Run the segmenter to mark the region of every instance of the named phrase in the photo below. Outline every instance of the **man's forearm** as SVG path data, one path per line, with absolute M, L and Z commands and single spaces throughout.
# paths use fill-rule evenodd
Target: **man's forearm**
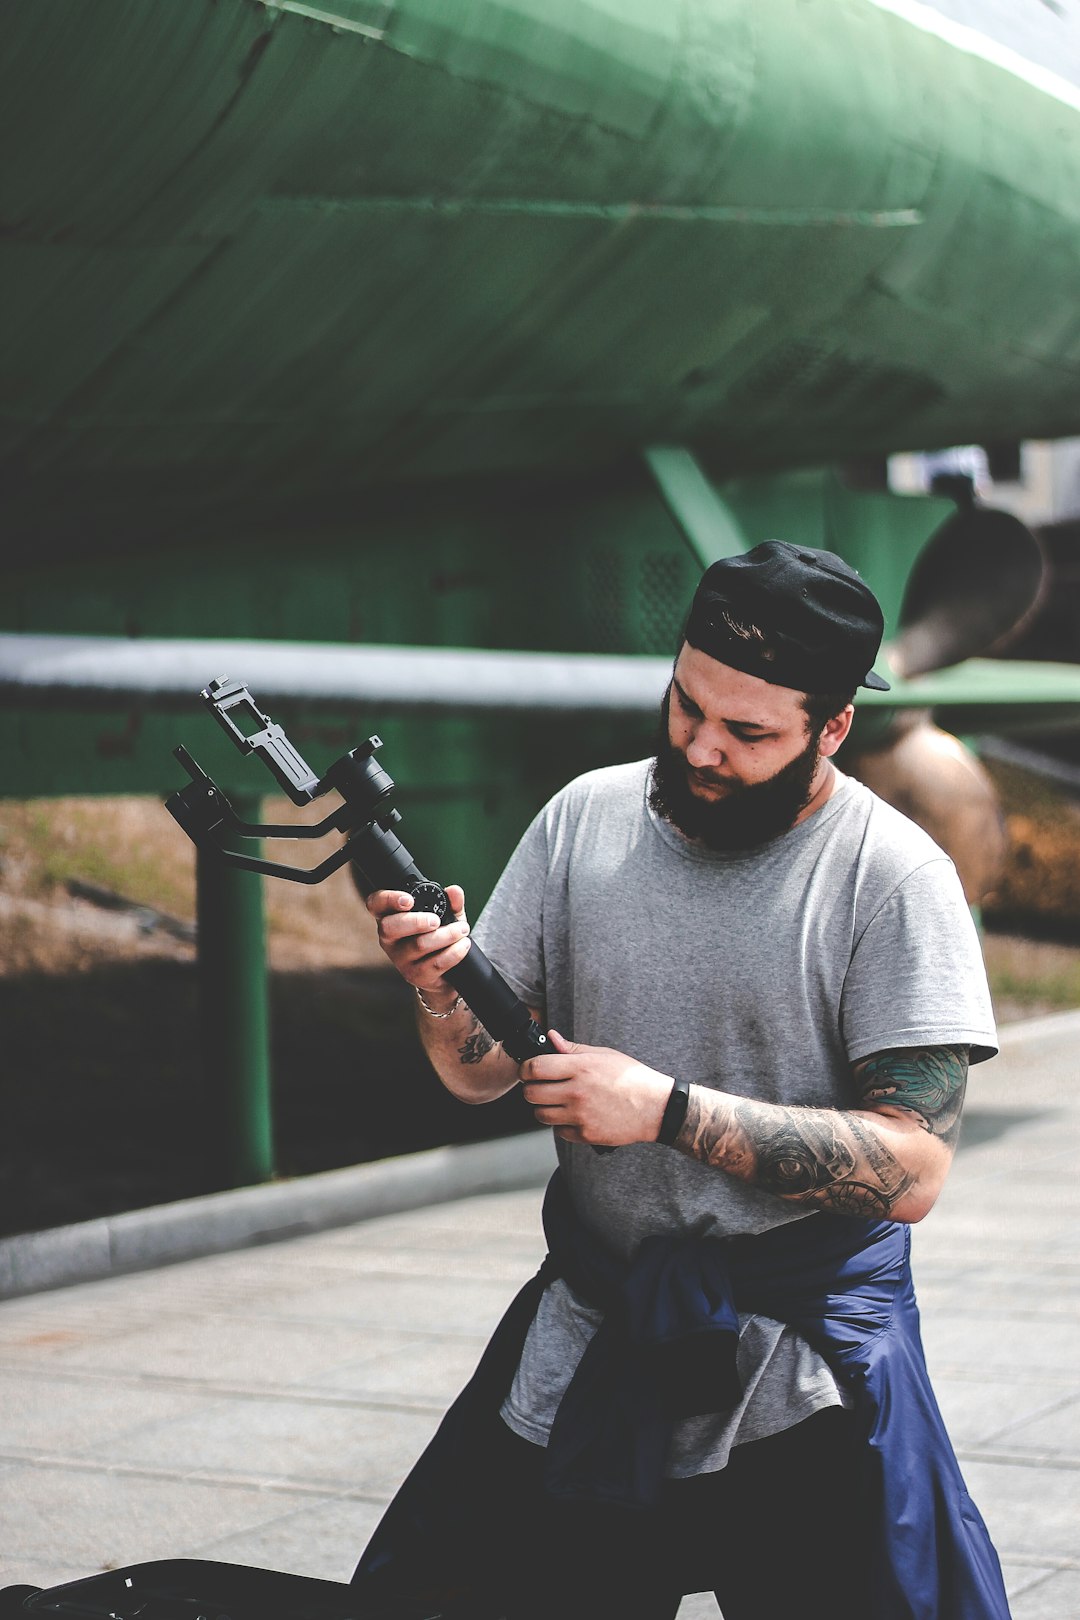
M 874 1219 L 919 1217 L 903 1213 L 917 1184 L 917 1176 L 900 1162 L 879 1122 L 872 1115 L 828 1109 L 790 1107 L 734 1097 L 692 1085 L 685 1120 L 674 1145 L 683 1152 L 777 1196 L 839 1213 Z
M 491 1101 L 504 1094 L 518 1083 L 518 1065 L 489 1034 L 472 1011 L 460 1001 L 449 1017 L 434 1017 L 420 1008 L 417 1015 L 422 1043 L 429 1059 L 443 1084 L 455 1096 L 466 1103 L 482 1103 Z M 434 996 L 428 992 L 428 1002 L 434 1002 Z
M 958 1136 L 969 1060 L 966 1046 L 886 1049 L 857 1062 L 852 1073 L 857 1096 L 871 1106 L 852 1110 L 787 1106 L 738 1097 L 702 1086 L 691 1086 L 686 1116 L 673 1146 L 687 1154 L 778 1196 L 838 1213 L 872 1219 L 919 1220 L 930 1210 L 945 1179 Z

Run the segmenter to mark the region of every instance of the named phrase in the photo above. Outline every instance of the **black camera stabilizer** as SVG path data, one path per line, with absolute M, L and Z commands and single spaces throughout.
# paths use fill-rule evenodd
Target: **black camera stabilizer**
M 383 888 L 410 891 L 415 907 L 446 921 L 454 915 L 443 886 L 425 877 L 394 831 L 402 816 L 389 802 L 395 783 L 374 756 L 382 741 L 376 735 L 332 764 L 319 779 L 286 736 L 284 730 L 258 709 L 247 687 L 224 677 L 213 681 L 199 695 L 241 752 L 259 756 L 292 801 L 301 807 L 336 789 L 343 803 L 316 825 L 251 824 L 240 821 L 225 795 L 182 746 L 173 751 L 192 781 L 166 800 L 166 808 L 200 850 L 213 852 L 224 862 L 243 869 L 296 882 L 315 885 L 351 861 L 360 888 L 366 895 Z M 463 960 L 444 975 L 494 1039 L 519 1063 L 552 1050 L 547 1036 L 475 942 Z M 308 870 L 273 862 L 226 847 L 238 838 L 315 839 L 334 831 L 348 835 L 343 845 L 321 863 Z

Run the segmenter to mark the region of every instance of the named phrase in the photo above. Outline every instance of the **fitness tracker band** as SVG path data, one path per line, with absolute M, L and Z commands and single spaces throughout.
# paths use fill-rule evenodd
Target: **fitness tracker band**
M 666 1106 L 658 1135 L 656 1139 L 658 1143 L 669 1146 L 673 1144 L 683 1124 L 688 1107 L 690 1082 L 676 1077 Z

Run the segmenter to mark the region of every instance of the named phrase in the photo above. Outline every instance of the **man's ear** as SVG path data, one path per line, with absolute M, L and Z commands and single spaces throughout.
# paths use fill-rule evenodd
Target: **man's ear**
M 849 703 L 839 714 L 829 719 L 822 730 L 819 742 L 819 749 L 822 757 L 828 757 L 836 753 L 848 736 L 854 715 L 854 707 Z

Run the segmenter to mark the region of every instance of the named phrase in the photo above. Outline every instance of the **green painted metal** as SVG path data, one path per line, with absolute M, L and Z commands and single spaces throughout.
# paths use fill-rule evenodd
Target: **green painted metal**
M 197 853 L 198 957 L 203 1054 L 202 1075 L 206 1157 L 219 1184 L 231 1187 L 269 1181 L 274 1171 L 267 970 L 262 878 L 229 866 L 212 854 Z M 242 820 L 258 821 L 262 801 L 255 794 L 235 801 Z M 261 843 L 247 841 L 247 853 L 261 853 Z
M 693 556 L 702 569 L 723 558 L 739 554 L 747 549 L 747 543 L 731 512 L 692 454 L 681 446 L 656 446 L 644 450 L 643 458 L 653 477 L 663 501 L 682 532 Z
M 733 479 L 723 486 L 724 500 L 751 545 L 768 538 L 783 538 L 836 552 L 857 568 L 877 595 L 884 611 L 886 641 L 896 634 L 905 585 L 913 563 L 932 532 L 956 509 L 951 501 L 937 496 L 903 496 L 852 489 L 835 468 L 816 468 L 771 476 Z
M 973 658 L 964 663 L 905 682 L 898 682 L 893 693 L 861 693 L 859 703 L 869 711 L 888 713 L 898 709 L 932 709 L 938 725 L 958 735 L 1006 734 L 1075 726 L 1080 722 L 1080 672 L 1076 665 Z
M 96 505 L 200 511 L 227 498 L 247 505 L 448 474 L 609 467 L 647 443 L 689 445 L 718 476 L 903 448 L 1071 433 L 1080 430 L 1080 326 L 1072 297 L 1080 251 L 1080 111 L 866 0 L 686 0 L 461 0 L 339 0 L 325 7 L 244 0 L 12 0 L 5 12 L 0 105 L 10 151 L 1 188 L 0 297 L 19 314 L 0 339 L 3 398 L 0 445 L 19 541 L 60 543 L 41 515 Z
M 68 565 L 59 576 L 46 564 L 11 572 L 0 606 L 0 629 L 123 634 L 670 654 L 699 570 L 639 461 L 616 476 L 577 481 L 454 484 L 369 500 L 351 521 L 312 512 L 295 528 L 233 525 L 223 516 L 206 523 L 195 541 L 167 529 L 153 549 L 120 545 L 117 556 Z M 385 715 L 306 715 L 299 705 L 282 704 L 274 713 L 318 771 L 374 730 L 384 737 L 387 765 L 399 785 L 417 856 L 438 875 L 465 882 L 474 910 L 489 890 L 524 825 L 547 796 L 578 770 L 648 752 L 653 730 L 637 721 L 508 724 L 466 716 L 407 719 Z M 163 714 L 135 701 L 108 713 L 80 713 L 75 706 L 20 713 L 0 710 L 0 751 L 10 767 L 0 784 L 6 794 L 169 793 L 184 779 L 171 754 L 181 740 L 228 792 L 249 792 L 262 767 L 241 757 L 207 717 L 193 690 L 189 716 Z M 206 681 L 224 672 L 243 678 L 244 670 L 205 670 Z

